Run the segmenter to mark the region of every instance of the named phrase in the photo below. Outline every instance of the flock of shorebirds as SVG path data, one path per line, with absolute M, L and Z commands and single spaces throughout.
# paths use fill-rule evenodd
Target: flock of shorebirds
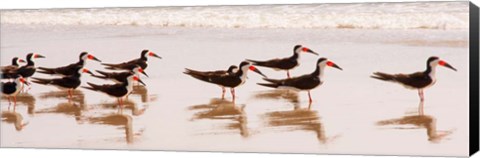
M 113 97 L 116 97 L 120 108 L 123 108 L 123 101 L 132 92 L 134 83 L 146 84 L 140 79 L 139 75 L 142 74 L 148 77 L 146 71 L 148 58 L 153 57 L 162 58 L 149 50 L 142 50 L 140 58 L 116 64 L 112 64 L 102 63 L 106 69 L 113 70 L 124 70 L 108 72 L 96 70 L 97 75 L 85 68 L 87 60 L 101 61 L 91 54 L 84 52 L 80 54 L 78 62 L 65 66 L 54 68 L 36 67 L 33 60 L 46 57 L 36 53 L 31 53 L 26 56 L 26 61 L 16 57 L 12 59 L 11 65 L 1 67 L 2 86 L 2 94 L 8 97 L 9 104 L 12 97 L 16 106 L 16 95 L 22 91 L 28 91 L 31 77 L 32 82 L 39 84 L 54 86 L 67 91 L 71 100 L 73 90 L 81 85 L 80 77 L 83 73 L 87 73 L 94 77 L 114 81 L 116 84 L 105 84 L 101 85 L 87 82 L 88 86 L 83 86 L 83 88 L 107 94 Z M 232 65 L 227 70 L 207 71 L 200 71 L 186 68 L 184 73 L 199 80 L 217 85 L 222 88 L 222 99 L 224 99 L 226 88 L 230 88 L 233 103 L 235 100 L 235 88 L 245 83 L 247 76 L 249 70 L 256 72 L 264 77 L 265 83 L 257 83 L 261 86 L 298 91 L 308 91 L 309 103 L 312 103 L 311 90 L 322 85 L 326 67 L 332 67 L 340 70 L 344 70 L 333 62 L 323 57 L 318 59 L 313 72 L 302 76 L 291 77 L 289 71 L 299 66 L 299 56 L 303 53 L 319 54 L 302 45 L 296 45 L 293 49 L 293 55 L 285 58 L 279 58 L 263 61 L 253 60 L 247 59 L 238 66 Z M 426 70 L 409 74 L 391 74 L 379 72 L 374 72 L 371 77 L 377 79 L 384 81 L 389 81 L 400 84 L 409 89 L 417 89 L 422 104 L 424 101 L 424 94 L 423 90 L 435 84 L 436 80 L 435 75 L 437 65 L 446 67 L 456 71 L 456 69 L 446 62 L 437 57 L 433 56 L 427 59 L 426 66 Z M 263 67 L 287 71 L 287 77 L 283 79 L 270 79 L 254 66 Z M 62 77 L 50 78 L 42 78 L 32 77 L 37 72 L 52 75 L 58 75 Z M 18 63 L 27 63 L 21 67 Z

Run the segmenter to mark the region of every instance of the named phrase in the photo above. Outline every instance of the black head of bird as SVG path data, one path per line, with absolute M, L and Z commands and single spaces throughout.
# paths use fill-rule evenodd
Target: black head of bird
M 142 85 L 146 86 L 146 84 L 136 75 L 132 75 L 128 77 L 127 80 L 130 81 L 136 81 L 142 84 Z
M 303 53 L 309 53 L 317 55 L 319 54 L 313 51 L 309 48 L 305 47 L 301 45 L 297 45 L 295 46 L 294 47 L 294 52 L 298 54 Z
M 339 70 L 343 70 L 343 69 L 333 62 L 328 60 L 327 58 L 320 58 L 319 60 L 318 58 L 317 65 L 322 68 L 326 66 L 327 66 L 339 69 Z
M 148 74 L 143 70 L 145 69 L 143 69 L 139 66 L 137 66 L 132 70 L 135 74 L 140 73 L 141 73 L 147 77 L 149 77 Z
M 456 69 L 448 63 L 446 61 L 442 60 L 439 58 L 435 56 L 431 56 L 433 57 L 428 58 L 427 63 L 428 65 L 427 66 L 434 68 L 438 65 L 446 67 L 455 71 L 457 71 L 457 69 Z
M 33 60 L 37 58 L 44 58 L 46 57 L 37 53 L 29 53 L 29 55 L 28 53 L 26 57 L 28 61 L 29 60 Z
M 80 68 L 78 73 L 80 74 L 83 73 L 87 73 L 91 75 L 94 75 L 92 72 L 85 68 Z
M 142 51 L 141 54 L 142 58 L 153 57 L 155 57 L 161 59 L 163 58 L 159 56 L 153 52 L 146 49 Z
M 12 60 L 12 65 L 14 65 L 18 66 L 19 63 L 25 63 L 25 60 L 18 58 L 19 57 L 14 57 Z
M 94 56 L 90 54 L 87 52 L 82 52 L 79 57 L 81 61 L 82 60 L 84 61 L 88 59 L 90 60 L 94 60 L 100 62 L 102 61 L 100 60 Z
M 241 70 L 245 73 L 247 72 L 245 71 L 251 70 L 261 75 L 266 78 L 267 76 L 265 75 L 254 66 L 249 62 L 248 61 L 245 61 L 241 62 L 240 66 L 239 66 Z

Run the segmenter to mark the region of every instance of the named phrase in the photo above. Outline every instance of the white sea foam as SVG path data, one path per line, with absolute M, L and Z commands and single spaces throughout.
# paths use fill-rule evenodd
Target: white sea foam
M 419 3 L 368 3 L 346 4 L 322 4 L 300 5 L 270 5 L 248 6 L 217 6 L 195 7 L 166 7 L 144 8 L 113 8 L 91 9 L 62 9 L 40 10 L 2 10 L 1 15 L 1 24 L 43 25 L 129 25 L 175 27 L 206 27 L 229 28 L 347 28 L 372 29 L 468 29 L 468 2 L 441 2 Z

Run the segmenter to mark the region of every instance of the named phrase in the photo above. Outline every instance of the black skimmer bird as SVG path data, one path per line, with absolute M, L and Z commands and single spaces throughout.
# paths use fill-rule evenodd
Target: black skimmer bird
M 148 50 L 143 50 L 141 53 L 141 54 L 140 58 L 136 59 L 130 61 L 117 64 L 112 64 L 102 63 L 102 65 L 106 66 L 106 69 L 117 70 L 131 70 L 137 66 L 137 65 L 142 67 L 141 68 L 145 70 L 146 69 L 148 64 L 147 63 L 148 58 L 146 57 L 155 57 L 161 59 L 162 59 L 161 57 L 154 53 Z
M 34 60 L 38 58 L 45 58 L 45 56 L 35 53 L 28 53 L 26 57 L 27 63 L 26 65 L 19 67 L 16 71 L 16 73 L 21 75 L 23 77 L 28 80 L 29 77 L 34 76 L 32 75 L 36 72 L 36 68 L 35 65 Z
M 247 78 L 247 74 L 248 70 L 251 70 L 265 77 L 267 77 L 262 73 L 249 62 L 245 61 L 244 61 L 240 63 L 239 70 L 233 73 L 229 74 L 204 73 L 199 73 L 196 71 L 191 71 L 190 69 L 186 69 L 184 73 L 193 77 L 200 80 L 210 83 L 218 85 L 224 90 L 225 87 L 231 88 L 232 100 L 235 101 L 235 87 L 237 87 L 241 85 L 245 82 Z
M 38 67 L 39 71 L 37 72 L 41 73 L 55 75 L 70 76 L 75 74 L 76 72 L 77 74 L 78 67 L 83 68 L 88 60 L 94 60 L 100 62 L 102 61 L 96 58 L 96 57 L 92 55 L 87 52 L 81 52 L 79 56 L 79 61 L 75 63 L 67 65 L 62 67 L 52 68 Z
M 123 99 L 127 96 L 133 91 L 133 87 L 134 81 L 138 81 L 140 83 L 144 85 L 146 85 L 138 76 L 133 73 L 131 73 L 131 75 L 126 78 L 126 82 L 124 82 L 117 84 L 109 84 L 99 85 L 87 82 L 88 86 L 90 87 L 82 87 L 90 90 L 97 91 L 101 92 L 113 97 L 116 97 L 120 108 L 120 111 L 123 111 Z
M 22 76 L 18 75 L 17 76 L 13 82 L 9 82 L 1 83 L 2 93 L 4 95 L 8 98 L 9 104 L 11 104 L 11 98 L 13 97 L 14 104 L 14 108 L 15 108 L 17 100 L 16 98 L 17 94 L 21 91 L 23 84 L 29 85 L 29 84 Z
M 133 73 L 138 76 L 140 72 L 141 73 L 148 77 L 147 73 L 139 66 L 137 66 L 129 72 L 106 72 L 97 70 L 95 71 L 99 73 L 102 75 L 91 75 L 94 77 L 102 79 L 106 79 L 114 81 L 116 83 L 120 83 L 125 82 L 125 79 Z
M 253 63 L 253 65 L 265 67 L 272 68 L 276 70 L 286 70 L 287 72 L 287 77 L 290 78 L 290 75 L 289 70 L 290 70 L 298 66 L 299 66 L 299 62 L 300 54 L 303 53 L 309 53 L 317 55 L 319 54 L 315 52 L 308 48 L 301 45 L 296 45 L 293 50 L 294 52 L 292 56 L 285 58 L 278 58 L 265 61 L 260 61 L 247 59 L 247 61 L 249 61 Z
M 434 85 L 436 81 L 436 77 L 435 76 L 436 72 L 436 68 L 438 65 L 446 67 L 455 71 L 457 71 L 456 69 L 446 62 L 437 57 L 433 56 L 429 57 L 426 63 L 426 70 L 409 74 L 389 74 L 381 72 L 374 72 L 371 77 L 377 79 L 385 81 L 389 81 L 400 84 L 409 89 L 414 89 L 418 90 L 418 94 L 420 98 L 420 103 L 424 103 L 424 89 Z
M 238 71 L 238 67 L 234 65 L 231 65 L 227 70 L 223 70 L 207 71 L 199 71 L 191 69 L 186 68 L 186 72 L 187 71 L 189 75 L 206 76 L 213 76 L 218 75 L 216 76 L 223 75 L 227 75 L 235 73 Z M 222 87 L 222 99 L 224 99 L 225 91 L 225 87 Z
M 32 82 L 44 85 L 51 85 L 56 87 L 62 90 L 67 90 L 68 96 L 69 96 L 69 100 L 73 100 L 73 96 L 72 91 L 74 90 L 80 86 L 81 82 L 80 78 L 82 73 L 88 73 L 92 75 L 94 74 L 87 69 L 80 67 L 76 67 L 75 73 L 73 75 L 60 78 L 48 79 L 37 78 L 33 77 L 33 81 Z
M 27 64 L 11 71 L 3 74 L 2 77 L 8 77 L 15 76 L 19 75 L 25 78 L 25 80 L 29 81 L 29 77 L 33 76 L 33 75 L 36 71 L 34 60 L 38 58 L 45 58 L 45 56 L 35 53 L 30 53 L 26 55 Z M 23 90 L 23 87 L 22 88 Z
M 323 80 L 324 72 L 325 67 L 328 66 L 336 68 L 340 70 L 344 70 L 331 61 L 330 61 L 326 58 L 321 58 L 319 59 L 318 59 L 315 71 L 309 74 L 304 75 L 296 77 L 284 79 L 272 79 L 264 78 L 264 80 L 269 82 L 271 83 L 258 83 L 258 85 L 260 85 L 273 88 L 279 88 L 292 89 L 296 91 L 308 91 L 309 101 L 309 103 L 312 103 L 312 99 L 310 93 L 311 90 L 323 84 Z
M 24 60 L 17 57 L 14 57 L 12 60 L 12 61 L 11 65 L 1 67 L 2 77 L 3 78 L 14 78 L 13 76 L 9 76 L 6 74 L 12 74 L 17 68 L 18 70 L 19 64 L 20 63 L 25 63 L 25 61 Z
M 16 77 L 14 76 L 20 75 L 26 79 L 28 80 L 28 77 L 31 77 L 36 71 L 34 60 L 37 58 L 45 58 L 45 57 L 39 54 L 33 53 L 29 53 L 26 58 L 27 60 L 27 64 L 23 66 L 21 66 L 8 72 L 4 72 L 3 76 L 11 76 Z

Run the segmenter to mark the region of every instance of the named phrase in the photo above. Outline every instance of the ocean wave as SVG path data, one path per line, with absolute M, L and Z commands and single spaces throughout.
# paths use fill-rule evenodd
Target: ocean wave
M 363 3 L 339 4 L 282 5 L 230 6 L 177 7 L 133 8 L 108 8 L 86 9 L 58 9 L 36 10 L 2 10 L 1 15 L 1 24 L 46 25 L 122 25 L 145 26 L 178 27 L 203 27 L 226 28 L 330 28 L 353 29 L 468 29 L 468 2 L 427 2 L 423 3 Z

